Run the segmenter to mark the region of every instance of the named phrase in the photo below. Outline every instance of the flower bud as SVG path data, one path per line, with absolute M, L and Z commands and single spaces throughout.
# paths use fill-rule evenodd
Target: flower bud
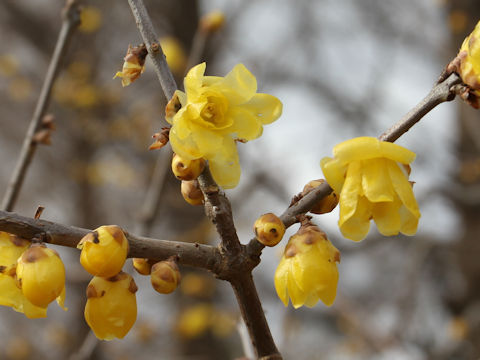
M 122 86 L 124 87 L 129 85 L 133 82 L 140 77 L 144 70 L 144 66 L 146 57 L 148 53 L 146 46 L 144 44 L 137 46 L 133 47 L 129 45 L 126 56 L 125 55 L 122 71 L 115 74 L 114 78 L 118 77 L 122 78 Z
M 217 31 L 221 28 L 222 28 L 225 22 L 225 17 L 224 15 L 221 11 L 217 10 L 209 13 L 204 16 L 200 19 L 200 22 L 199 27 L 202 32 L 213 32 Z
M 136 321 L 137 311 L 136 297 L 135 294 L 138 289 L 132 277 L 124 272 L 121 272 L 114 276 L 109 278 L 104 278 L 96 276 L 92 279 L 87 287 L 87 301 L 84 314 L 87 323 L 95 334 L 98 339 L 105 340 L 111 340 L 115 338 L 123 338 L 128 332 Z
M 338 204 L 338 198 L 335 192 L 333 190 L 330 194 L 324 197 L 317 202 L 312 208 L 309 212 L 316 214 L 322 214 L 331 212 Z M 316 179 L 318 180 L 313 180 L 306 184 L 302 191 L 302 195 L 304 196 L 317 187 L 326 182 L 324 179 Z
M 277 216 L 272 213 L 268 213 L 263 215 L 256 220 L 254 224 L 254 229 L 255 235 L 258 241 L 264 245 L 272 247 L 278 244 L 281 240 L 285 232 L 285 226 L 281 220 Z
M 166 36 L 159 39 L 162 50 L 166 58 L 167 63 L 173 73 L 179 76 L 183 76 L 186 69 L 187 61 L 187 57 L 184 50 L 182 45 L 178 39 L 174 37 L 170 36 Z
M 172 260 L 158 262 L 152 266 L 151 271 L 151 283 L 154 289 L 158 292 L 164 294 L 168 294 L 174 291 L 180 283 L 181 277 L 179 269 L 176 263 Z
M 203 172 L 206 163 L 204 159 L 202 158 L 191 160 L 185 159 L 181 157 L 177 154 L 174 154 L 172 161 L 172 170 L 174 174 L 177 178 L 181 180 L 190 181 L 195 179 Z
M 62 295 L 65 285 L 65 268 L 58 254 L 55 250 L 48 248 L 42 244 L 33 244 L 29 249 L 25 251 L 18 261 L 16 273 L 18 283 L 25 297 L 34 305 L 45 308 L 54 300 Z
M 182 181 L 181 186 L 181 191 L 183 198 L 184 196 L 185 201 L 192 205 L 202 205 L 202 204 L 204 200 L 204 196 L 200 188 L 199 184 L 197 180 L 192 180 L 190 181 Z
M 150 259 L 140 258 L 133 258 L 132 261 L 134 269 L 140 274 L 143 275 L 149 275 L 151 272 L 152 265 L 156 262 Z
M 104 277 L 110 277 L 115 275 L 120 272 L 126 260 L 129 247 L 128 242 L 121 228 L 115 225 L 109 225 L 107 226 L 102 226 L 84 236 L 77 246 L 81 250 L 80 261 L 83 267 L 92 275 Z

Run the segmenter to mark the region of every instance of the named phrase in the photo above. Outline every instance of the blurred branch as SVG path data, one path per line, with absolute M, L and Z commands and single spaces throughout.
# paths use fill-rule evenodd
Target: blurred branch
M 87 335 L 86 335 L 82 344 L 78 351 L 70 355 L 69 360 L 86 360 L 90 359 L 93 352 L 100 342 L 99 341 L 93 332 L 94 331 L 88 331 Z
M 41 122 L 43 116 L 49 103 L 52 87 L 58 73 L 60 66 L 73 33 L 80 22 L 80 12 L 77 1 L 73 0 L 67 0 L 66 5 L 63 11 L 63 21 L 56 44 L 36 106 L 25 137 L 19 157 L 11 178 L 8 184 L 7 189 L 2 202 L 1 209 L 12 211 L 24 180 L 29 165 L 36 151 L 37 143 L 33 138 L 39 129 Z
M 453 73 L 447 77 L 437 82 L 427 96 L 416 106 L 410 111 L 399 121 L 381 135 L 379 136 L 379 140 L 393 142 L 406 132 L 430 111 L 438 105 L 444 102 L 453 100 L 456 96 L 454 86 L 462 82 L 459 76 Z M 327 183 L 325 182 L 310 192 L 298 201 L 288 207 L 280 217 L 287 228 L 297 222 L 297 216 L 308 212 L 319 200 L 328 195 L 333 191 Z M 259 256 L 265 245 L 260 243 L 254 238 L 250 240 L 246 250 L 250 256 Z
M 188 243 L 165 240 L 154 239 L 130 234 L 125 231 L 125 234 L 129 242 L 129 257 L 133 257 L 146 258 L 158 260 L 164 260 L 173 256 L 179 264 L 202 268 L 217 273 L 222 261 L 220 253 L 216 247 L 194 243 Z M 75 248 L 82 237 L 92 230 L 64 225 L 44 220 L 37 220 L 30 218 L 24 217 L 15 213 L 6 212 L 0 210 L 0 231 L 8 232 L 29 240 L 34 239 L 40 240 L 48 243 Z

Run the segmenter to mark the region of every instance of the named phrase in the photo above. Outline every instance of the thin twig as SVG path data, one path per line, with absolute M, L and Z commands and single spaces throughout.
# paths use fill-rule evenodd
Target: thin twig
M 210 32 L 202 31 L 198 28 L 194 36 L 192 46 L 188 58 L 187 62 L 186 71 L 187 71 L 202 60 L 204 53 L 208 37 L 211 33 Z
M 28 168 L 32 160 L 36 150 L 37 144 L 33 139 L 40 126 L 47 107 L 49 103 L 52 87 L 58 73 L 60 65 L 63 59 L 72 35 L 80 22 L 80 12 L 77 1 L 73 0 L 67 0 L 66 5 L 63 11 L 63 20 L 57 41 L 40 93 L 32 118 L 23 143 L 21 151 L 11 178 L 8 184 L 6 192 L 2 201 L 1 209 L 11 211 L 14 206 L 21 188 Z
M 146 258 L 158 260 L 164 260 L 174 256 L 180 264 L 202 268 L 217 273 L 219 265 L 222 261 L 220 253 L 216 247 L 201 244 L 180 242 L 166 240 L 154 239 L 130 234 L 126 232 L 126 236 L 129 242 L 130 247 L 128 257 Z M 37 220 L 30 218 L 24 217 L 15 213 L 6 212 L 0 210 L 0 231 L 11 233 L 26 239 L 39 239 L 48 243 L 75 248 L 80 240 L 91 230 L 61 224 L 44 220 Z
M 462 82 L 457 74 L 453 73 L 443 81 L 435 84 L 427 96 L 416 106 L 411 110 L 399 121 L 381 135 L 379 136 L 379 140 L 393 142 L 405 133 L 430 111 L 443 102 L 450 101 L 455 98 L 455 91 L 453 87 Z M 287 228 L 297 222 L 297 216 L 308 212 L 319 200 L 328 195 L 333 191 L 329 185 L 325 182 L 307 194 L 297 202 L 288 207 L 280 217 Z M 264 248 L 264 245 L 260 243 L 254 238 L 250 240 L 247 249 L 247 253 L 251 256 L 259 256 Z
M 80 347 L 77 352 L 73 353 L 69 358 L 69 360 L 85 360 L 90 359 L 92 354 L 97 346 L 98 346 L 100 342 L 92 331 L 88 331 L 81 346 Z
M 177 88 L 174 78 L 167 64 L 165 56 L 160 45 L 151 20 L 142 0 L 127 0 L 130 6 L 138 28 L 149 53 L 149 55 L 153 63 L 155 71 L 157 75 L 164 93 L 168 102 L 170 100 Z

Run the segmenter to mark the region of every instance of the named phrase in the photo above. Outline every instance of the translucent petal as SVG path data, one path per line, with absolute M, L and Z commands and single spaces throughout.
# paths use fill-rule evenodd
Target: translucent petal
M 227 136 L 223 139 L 223 143 L 216 155 L 212 158 L 208 159 L 212 176 L 219 185 L 226 189 L 235 187 L 238 183 L 240 179 L 241 171 L 236 145 L 233 139 L 232 139 Z
M 184 86 L 187 94 L 189 102 L 190 101 L 197 99 L 200 94 L 200 90 L 202 86 L 203 82 L 203 77 L 206 67 L 206 62 L 199 64 L 190 69 L 186 76 L 184 80 Z
M 328 157 L 325 157 L 321 160 L 320 165 L 327 181 L 327 182 L 337 194 L 340 194 L 345 180 L 345 176 L 347 168 L 347 165 L 342 165 L 338 159 L 333 159 Z
M 358 199 L 360 195 L 361 189 L 361 178 L 362 174 L 361 169 L 361 161 L 356 161 L 349 164 L 344 185 L 340 194 L 339 205 L 340 203 L 340 214 L 339 225 L 340 227 L 355 214 L 357 207 Z
M 180 139 L 177 135 L 174 127 L 173 126 L 170 132 L 169 139 L 173 151 L 178 154 L 182 157 L 186 159 L 191 160 L 199 158 L 205 156 L 200 150 L 197 145 L 193 140 L 191 136 L 184 139 Z
M 399 210 L 399 212 L 401 220 L 400 232 L 405 235 L 410 236 L 414 236 L 417 231 L 418 224 L 419 218 L 417 217 L 409 211 L 406 207 L 402 205 Z
M 250 71 L 242 64 L 238 64 L 222 79 L 224 80 L 211 86 L 219 88 L 227 98 L 231 105 L 239 105 L 247 102 L 255 95 L 257 88 L 257 84 L 256 79 Z
M 370 204 L 365 197 L 361 197 L 358 201 L 358 204 L 355 212 L 349 219 L 345 221 L 340 225 L 340 220 L 339 223 L 339 227 L 344 237 L 352 240 L 357 241 L 363 240 L 368 233 L 370 226 L 370 221 L 371 213 Z
M 395 192 L 391 183 L 387 165 L 388 160 L 380 158 L 378 159 L 373 159 L 362 161 L 362 186 L 364 195 L 372 202 L 379 202 L 392 201 L 394 200 Z
M 401 201 L 405 206 L 414 216 L 418 218 L 421 216 L 418 205 L 413 193 L 413 189 L 407 178 L 399 167 L 395 162 L 388 162 L 388 167 L 389 173 L 393 186 Z
M 401 220 L 399 211 L 401 204 L 398 198 L 397 201 L 389 202 L 384 202 L 376 203 L 372 204 L 372 212 L 373 218 L 375 222 L 380 233 L 385 236 L 390 236 L 397 235 L 399 232 L 401 224 Z
M 246 110 L 242 107 L 236 106 L 238 107 L 232 107 L 226 116 L 232 119 L 233 126 L 228 130 L 238 138 L 248 140 L 252 140 L 257 138 L 261 135 L 263 130 L 261 122 L 250 112 Z
M 279 99 L 272 95 L 268 94 L 258 93 L 253 96 L 246 104 L 242 105 L 242 107 L 251 112 L 255 116 L 256 116 L 261 123 L 265 125 L 273 122 L 278 119 L 281 115 L 283 106 Z
M 366 160 L 374 158 L 383 157 L 406 164 L 411 163 L 415 158 L 416 154 L 399 145 L 393 143 L 380 141 L 376 138 L 372 137 L 358 137 L 343 142 L 337 145 L 333 149 L 333 155 L 337 158 L 344 164 L 353 161 L 362 160 Z
M 278 296 L 284 304 L 286 306 L 288 306 L 288 301 L 289 303 L 287 288 L 288 272 L 289 268 L 288 263 L 289 260 L 282 258 L 276 270 L 274 278 L 274 282 L 276 291 Z
M 290 262 L 290 270 L 288 273 L 287 281 L 288 293 L 291 300 L 292 304 L 295 309 L 300 307 L 304 305 L 306 298 L 307 297 L 305 292 L 301 290 L 296 281 L 292 273 L 296 270 L 293 269 L 293 262 Z
M 193 141 L 196 145 L 199 150 L 205 157 L 209 159 L 216 156 L 220 151 L 220 155 L 222 155 L 228 153 L 229 149 L 220 149 L 224 146 L 229 146 L 225 143 L 228 141 L 228 136 L 223 136 L 215 131 L 205 128 L 196 124 L 191 124 L 192 134 L 191 132 L 191 137 Z

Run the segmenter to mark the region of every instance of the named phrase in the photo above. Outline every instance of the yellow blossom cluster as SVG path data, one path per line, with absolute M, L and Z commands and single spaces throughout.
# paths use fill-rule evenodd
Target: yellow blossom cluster
M 41 244 L 32 244 L 28 241 L 6 232 L 0 232 L 0 305 L 12 307 L 16 311 L 23 313 L 29 318 L 42 318 L 47 316 L 47 307 L 54 299 L 65 310 L 64 304 L 65 296 L 65 271 L 64 266 L 57 252 Z

